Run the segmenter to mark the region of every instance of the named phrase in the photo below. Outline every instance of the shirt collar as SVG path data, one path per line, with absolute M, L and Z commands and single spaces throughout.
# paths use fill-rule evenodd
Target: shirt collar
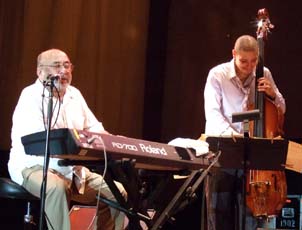
M 230 62 L 230 66 L 229 77 L 228 75 L 229 79 L 231 79 L 237 77 L 236 75 L 235 66 L 234 60 L 233 58 Z

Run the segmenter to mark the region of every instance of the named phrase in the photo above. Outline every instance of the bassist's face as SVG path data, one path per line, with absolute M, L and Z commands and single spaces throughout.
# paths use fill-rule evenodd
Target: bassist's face
M 257 64 L 258 58 L 258 53 L 253 51 L 241 51 L 235 52 L 237 51 L 233 50 L 233 56 L 235 64 L 235 68 L 237 76 L 243 81 L 255 70 Z

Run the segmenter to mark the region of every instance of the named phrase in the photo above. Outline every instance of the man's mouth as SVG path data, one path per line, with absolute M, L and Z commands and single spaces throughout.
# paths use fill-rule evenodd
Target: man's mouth
M 60 83 L 64 84 L 67 83 L 68 83 L 68 79 L 63 77 L 60 79 Z

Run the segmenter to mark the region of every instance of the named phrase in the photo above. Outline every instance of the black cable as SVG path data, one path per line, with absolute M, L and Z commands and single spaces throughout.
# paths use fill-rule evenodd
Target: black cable
M 51 222 L 48 217 L 45 211 L 44 214 L 44 215 L 48 224 L 50 225 L 51 229 L 55 230 L 52 224 L 51 223 Z
M 55 125 L 56 124 L 58 119 L 61 106 L 61 99 L 58 88 L 55 85 L 54 89 L 55 87 L 56 92 L 58 95 L 58 99 L 57 99 L 54 107 L 53 108 L 52 114 L 54 112 L 58 102 L 59 100 L 59 106 L 56 117 L 55 121 L 52 126 L 53 129 Z M 44 85 L 43 89 L 42 98 L 42 111 L 43 123 L 45 131 L 46 131 L 47 128 L 45 122 L 44 105 L 45 90 L 47 87 L 47 85 L 46 84 L 42 84 Z

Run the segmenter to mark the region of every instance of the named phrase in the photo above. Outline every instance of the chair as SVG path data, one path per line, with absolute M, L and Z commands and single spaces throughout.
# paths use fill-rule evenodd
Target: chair
M 9 174 L 7 168 L 7 164 L 9 152 L 7 151 L 0 151 L 0 169 L 1 167 L 0 177 L 0 229 L 38 229 L 39 210 L 40 206 L 40 199 L 28 192 L 25 188 L 13 181 L 9 178 Z

